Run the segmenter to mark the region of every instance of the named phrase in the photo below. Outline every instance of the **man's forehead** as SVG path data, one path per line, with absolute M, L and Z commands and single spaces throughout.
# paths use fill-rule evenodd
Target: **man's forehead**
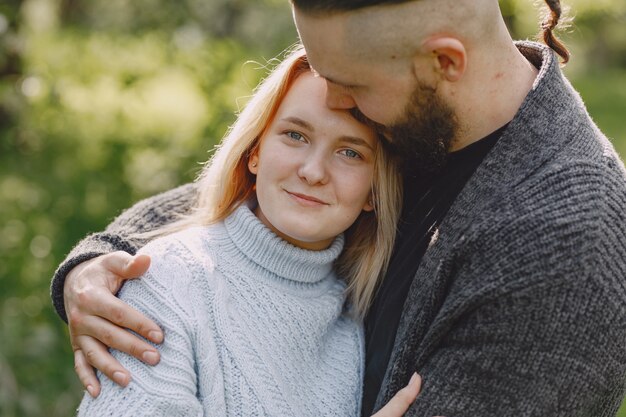
M 358 62 L 370 62 L 382 59 L 388 56 L 401 57 L 407 50 L 407 42 L 403 41 L 401 34 L 408 32 L 401 29 L 402 9 L 387 5 L 340 12 L 311 14 L 300 11 L 294 7 L 294 19 L 302 41 L 314 67 L 317 63 L 319 72 L 327 78 L 336 78 L 337 84 L 342 84 L 340 77 L 325 73 L 324 67 L 332 63 L 330 57 L 340 65 L 341 61 Z
M 317 14 L 313 15 L 299 11 L 295 7 L 293 10 L 294 20 L 299 34 L 303 42 L 308 42 L 315 41 L 316 44 L 322 43 L 326 49 L 338 48 L 340 43 L 345 39 L 346 18 L 343 14 Z
M 333 84 L 344 87 L 355 87 L 359 85 L 359 79 L 362 78 L 363 70 L 355 61 L 348 58 L 343 54 L 334 54 L 321 50 L 318 55 L 313 54 L 309 55 L 309 62 L 312 71 L 315 76 L 322 78 Z M 312 49 L 315 50 L 314 46 Z

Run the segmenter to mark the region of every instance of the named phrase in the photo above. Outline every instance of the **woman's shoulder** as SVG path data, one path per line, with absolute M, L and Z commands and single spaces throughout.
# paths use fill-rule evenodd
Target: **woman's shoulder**
M 204 283 L 212 281 L 212 277 L 215 273 L 215 259 L 212 238 L 215 231 L 215 226 L 199 226 L 190 228 L 155 239 L 142 248 L 138 253 L 150 256 L 150 266 L 148 270 L 140 279 L 128 281 L 120 294 L 120 298 L 130 298 L 139 296 L 145 299 L 155 299 L 157 303 L 173 301 L 181 307 L 193 302 L 196 296 L 201 296 L 200 292 L 207 288 Z
M 151 257 L 151 268 L 164 266 L 168 264 L 173 264 L 185 270 L 196 266 L 205 267 L 212 264 L 214 260 L 214 235 L 220 232 L 220 225 L 211 225 L 207 226 L 195 226 L 152 240 L 148 244 L 138 251 L 138 254 L 144 254 Z

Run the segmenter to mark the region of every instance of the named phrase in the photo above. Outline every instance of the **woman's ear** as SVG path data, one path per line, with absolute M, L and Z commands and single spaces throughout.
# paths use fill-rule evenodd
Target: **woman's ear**
M 435 36 L 425 40 L 422 45 L 423 51 L 430 54 L 434 60 L 432 64 L 436 72 L 445 80 L 451 82 L 455 82 L 462 78 L 465 72 L 467 64 L 467 54 L 464 44 L 458 39 L 453 37 L 439 36 Z
M 370 194 L 368 198 L 368 199 L 363 207 L 363 211 L 370 212 L 374 210 L 374 203 L 372 194 Z
M 248 162 L 248 166 L 249 172 L 255 175 L 257 174 L 258 170 L 258 156 L 257 152 L 254 152 L 249 158 Z

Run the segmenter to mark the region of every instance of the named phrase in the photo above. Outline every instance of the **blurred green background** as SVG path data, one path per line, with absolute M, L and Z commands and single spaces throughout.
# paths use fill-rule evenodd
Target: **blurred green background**
M 48 289 L 52 272 L 74 243 L 87 233 L 101 229 L 121 210 L 141 198 L 192 180 L 209 149 L 220 139 L 238 107 L 263 73 L 260 68 L 297 39 L 287 0 L 36 0 L 2 0 L 0 7 L 0 416 L 67 416 L 73 414 L 83 392 L 73 371 L 73 358 L 65 327 L 51 308 Z M 574 55 L 566 70 L 599 126 L 613 141 L 621 156 L 626 154 L 626 3 L 622 0 L 571 1 L 575 24 L 563 36 Z M 515 38 L 532 38 L 538 27 L 539 9 L 529 0 L 500 1 Z

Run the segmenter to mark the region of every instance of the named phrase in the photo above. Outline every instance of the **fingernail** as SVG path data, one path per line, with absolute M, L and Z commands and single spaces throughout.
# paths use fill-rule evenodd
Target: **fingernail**
M 87 388 L 86 388 L 89 394 L 92 398 L 95 398 L 94 391 L 94 389 L 92 385 L 88 385 Z
M 161 343 L 163 340 L 163 334 L 162 332 L 153 330 L 149 332 L 149 339 L 155 343 Z
M 159 357 L 157 353 L 153 351 L 145 351 L 142 356 L 143 360 L 147 363 L 152 365 L 156 365 L 158 363 Z
M 419 375 L 415 372 L 412 376 L 410 380 L 408 385 L 412 385 L 417 382 L 418 376 Z
M 123 372 L 118 371 L 113 374 L 113 380 L 118 384 L 122 386 L 126 386 L 128 382 L 127 381 L 126 373 L 125 375 Z

